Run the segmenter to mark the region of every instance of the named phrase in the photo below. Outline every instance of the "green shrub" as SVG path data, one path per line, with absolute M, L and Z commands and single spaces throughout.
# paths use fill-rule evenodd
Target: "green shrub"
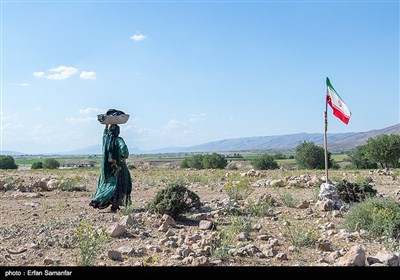
M 385 198 L 377 197 L 364 199 L 366 201 L 353 205 L 345 215 L 342 226 L 347 230 L 351 232 L 360 229 L 367 231 L 372 237 L 379 237 L 383 235 L 389 237 L 400 239 L 400 204 L 394 198 L 386 197 Z
M 35 162 L 31 165 L 31 169 L 42 169 L 43 167 L 43 162 L 39 161 L 40 162 Z
M 151 202 L 149 202 L 146 206 L 149 212 L 160 214 L 160 215 L 167 214 L 174 218 L 178 217 L 192 208 L 196 208 L 199 209 L 201 205 L 199 196 L 195 193 L 187 189 L 184 185 L 182 180 L 178 180 L 175 182 L 170 184 L 165 188 L 159 191 Z
M 0 155 L 0 169 L 16 169 L 18 168 L 18 164 L 17 166 L 13 157 L 9 155 Z

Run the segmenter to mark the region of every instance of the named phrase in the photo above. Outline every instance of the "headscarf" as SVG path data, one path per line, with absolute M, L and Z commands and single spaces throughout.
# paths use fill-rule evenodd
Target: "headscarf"
M 112 124 L 109 128 L 106 137 L 105 141 L 103 144 L 103 163 L 102 174 L 103 180 L 107 180 L 112 177 L 114 177 L 117 173 L 121 160 L 119 148 L 117 140 L 120 132 L 120 127 L 116 124 Z

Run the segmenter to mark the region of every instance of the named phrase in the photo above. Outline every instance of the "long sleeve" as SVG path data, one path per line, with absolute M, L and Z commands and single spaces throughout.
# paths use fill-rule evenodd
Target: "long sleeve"
M 129 151 L 127 146 L 123 139 L 120 137 L 117 138 L 117 139 L 120 150 L 120 153 L 121 157 L 128 158 L 129 156 Z
M 108 129 L 106 127 L 103 132 L 103 144 L 105 141 L 108 133 Z

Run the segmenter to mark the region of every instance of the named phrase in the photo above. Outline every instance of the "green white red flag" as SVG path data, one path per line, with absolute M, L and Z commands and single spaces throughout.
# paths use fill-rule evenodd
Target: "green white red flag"
M 328 77 L 326 79 L 327 90 L 326 97 L 326 101 L 331 107 L 335 116 L 341 120 L 347 125 L 349 121 L 351 116 L 351 112 L 347 106 L 333 87 Z

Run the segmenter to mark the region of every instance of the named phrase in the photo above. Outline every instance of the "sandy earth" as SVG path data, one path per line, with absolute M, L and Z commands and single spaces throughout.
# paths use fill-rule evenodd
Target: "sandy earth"
M 217 232 L 232 225 L 226 214 L 221 211 L 215 215 L 215 210 L 226 202 L 229 197 L 222 187 L 232 174 L 247 172 L 246 168 L 232 171 L 224 170 L 181 170 L 168 165 L 164 166 L 151 166 L 147 165 L 131 170 L 134 189 L 132 193 L 133 207 L 113 214 L 109 209 L 99 210 L 89 206 L 90 198 L 96 187 L 99 169 L 41 170 L 0 171 L 0 180 L 18 185 L 31 185 L 43 178 L 65 179 L 70 178 L 76 179 L 87 191 L 63 191 L 58 189 L 24 192 L 12 190 L 0 191 L 0 266 L 77 266 L 83 249 L 77 242 L 78 232 L 81 222 L 96 229 L 108 229 L 120 221 L 128 213 L 135 223 L 126 227 L 125 232 L 117 237 L 110 237 L 93 259 L 91 266 L 191 266 L 196 265 L 219 266 L 336 266 L 339 260 L 332 255 L 336 252 L 343 254 L 356 244 L 362 245 L 367 256 L 373 256 L 379 252 L 388 252 L 387 246 L 380 240 L 370 240 L 358 231 L 347 237 L 340 236 L 342 216 L 334 217 L 330 211 L 318 211 L 313 208 L 318 194 L 318 188 L 308 187 L 277 188 L 273 187 L 255 187 L 247 200 L 254 201 L 263 194 L 270 194 L 277 202 L 271 211 L 271 215 L 263 217 L 253 217 L 248 220 L 251 228 L 247 239 L 232 241 L 232 246 L 236 248 L 253 245 L 256 249 L 241 250 L 242 254 L 233 253 L 221 259 L 209 252 L 211 244 L 207 241 Z M 161 189 L 177 176 L 181 176 L 191 182 L 187 188 L 198 194 L 206 212 L 202 220 L 213 221 L 213 229 L 199 229 L 199 213 L 187 213 L 183 219 L 176 219 L 174 226 L 165 231 L 161 231 L 162 217 L 146 212 L 145 205 Z M 400 179 L 394 176 L 370 174 L 366 171 L 336 171 L 331 174 L 331 179 L 345 178 L 352 182 L 366 176 L 371 176 L 380 196 L 394 196 L 400 189 Z M 313 227 L 321 240 L 329 240 L 330 250 L 322 251 L 314 245 L 295 248 L 288 237 L 288 224 L 295 235 L 296 225 Z M 250 178 L 252 183 L 262 178 L 275 179 L 300 175 L 302 171 L 265 171 L 260 178 Z M 284 197 L 292 197 L 298 205 L 302 201 L 310 202 L 309 208 L 301 209 L 286 206 L 283 202 Z M 308 171 L 311 175 L 322 176 L 324 171 Z M 136 252 L 129 254 L 122 250 L 123 246 Z M 273 246 L 274 252 L 267 250 Z

